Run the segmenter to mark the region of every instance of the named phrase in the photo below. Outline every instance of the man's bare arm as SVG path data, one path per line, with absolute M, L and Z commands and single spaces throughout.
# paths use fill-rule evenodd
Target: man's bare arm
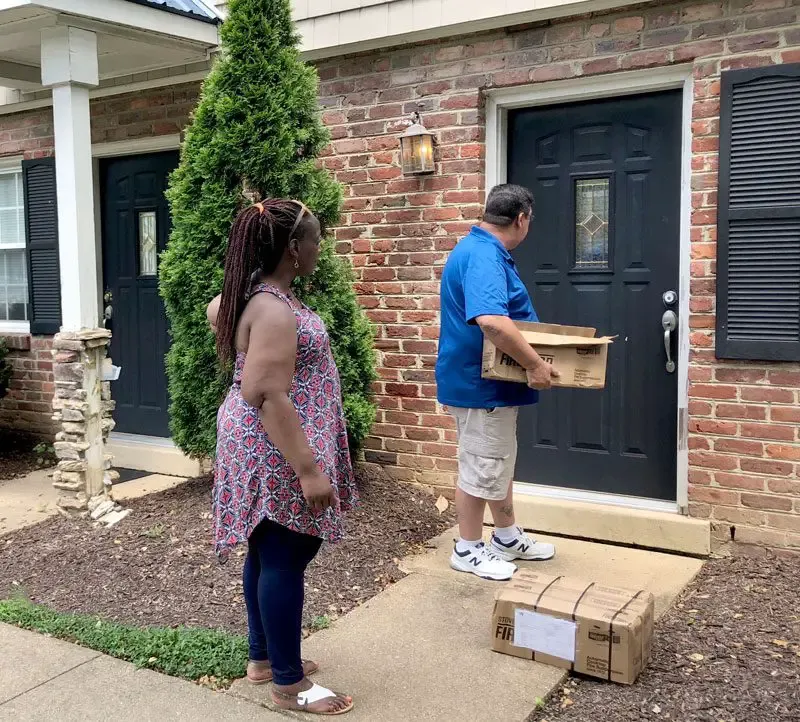
M 486 337 L 498 348 L 513 359 L 526 370 L 528 377 L 528 383 L 532 388 L 543 389 L 551 388 L 551 378 L 558 377 L 558 372 L 551 368 L 525 340 L 513 321 L 509 317 L 489 315 L 476 317 L 476 322 Z

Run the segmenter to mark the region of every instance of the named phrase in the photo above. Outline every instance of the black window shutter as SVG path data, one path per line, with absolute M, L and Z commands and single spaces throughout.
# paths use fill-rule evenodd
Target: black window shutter
M 721 82 L 720 148 L 720 172 L 718 210 L 717 323 L 716 353 L 718 358 L 775 361 L 800 361 L 800 63 L 753 69 L 723 72 Z
M 55 334 L 61 329 L 61 304 L 55 159 L 49 158 L 23 161 L 25 216 L 29 274 L 31 333 L 45 335 Z

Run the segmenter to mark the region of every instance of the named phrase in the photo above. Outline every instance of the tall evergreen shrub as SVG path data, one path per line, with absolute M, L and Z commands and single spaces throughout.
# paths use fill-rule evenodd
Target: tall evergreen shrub
M 230 0 L 228 17 L 221 29 L 222 50 L 204 84 L 199 104 L 185 137 L 179 166 L 172 176 L 168 192 L 173 224 L 170 239 L 161 263 L 160 286 L 170 324 L 172 342 L 167 361 L 172 436 L 180 448 L 192 456 L 210 455 L 215 446 L 215 415 L 229 378 L 218 369 L 212 337 L 204 314 L 207 303 L 221 290 L 223 267 L 229 229 L 236 213 L 256 196 L 300 199 L 316 214 L 325 229 L 338 221 L 342 198 L 341 186 L 314 160 L 330 139 L 319 116 L 316 69 L 300 61 L 297 36 L 291 18 L 289 0 Z M 298 283 L 297 294 L 324 319 L 330 333 L 334 355 L 340 371 L 351 446 L 357 449 L 371 428 L 375 412 L 370 390 L 375 374 L 372 330 L 353 293 L 351 267 L 333 253 L 332 244 L 326 240 L 315 276 Z

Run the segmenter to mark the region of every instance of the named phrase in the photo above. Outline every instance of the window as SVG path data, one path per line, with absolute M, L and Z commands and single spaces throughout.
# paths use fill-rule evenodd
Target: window
M 153 277 L 157 275 L 157 252 L 156 229 L 156 211 L 139 212 L 139 254 L 140 258 L 139 269 L 139 275 L 145 277 Z
M 11 322 L 27 323 L 28 319 L 28 294 L 23 179 L 21 168 L 5 169 L 0 168 L 0 324 Z
M 575 226 L 576 230 L 575 247 L 575 266 L 580 269 L 607 268 L 609 257 L 609 178 L 598 178 L 596 179 L 580 179 L 575 182 Z
M 716 351 L 718 358 L 778 361 L 800 361 L 800 160 L 800 64 L 723 72 L 720 126 L 720 177 L 718 223 L 717 337 Z

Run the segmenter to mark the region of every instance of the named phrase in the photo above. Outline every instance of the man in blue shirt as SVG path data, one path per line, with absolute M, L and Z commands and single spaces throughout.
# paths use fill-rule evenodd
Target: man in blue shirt
M 513 559 L 540 560 L 552 558 L 555 552 L 553 545 L 536 542 L 515 524 L 512 483 L 517 452 L 516 426 L 519 407 L 536 403 L 539 390 L 550 388 L 555 373 L 525 341 L 513 321 L 538 321 L 529 295 L 521 280 L 510 253 L 527 237 L 535 200 L 528 190 L 520 186 L 506 184 L 493 188 L 487 198 L 483 221 L 458 243 L 445 265 L 441 285 L 441 329 L 436 374 L 439 401 L 455 418 L 459 439 L 459 477 L 456 495 L 460 537 L 451 555 L 451 567 L 488 579 L 509 580 L 516 570 Z M 484 335 L 527 371 L 528 385 L 482 379 L 481 372 Z M 482 524 L 487 501 L 496 526 L 489 546 L 482 542 Z

